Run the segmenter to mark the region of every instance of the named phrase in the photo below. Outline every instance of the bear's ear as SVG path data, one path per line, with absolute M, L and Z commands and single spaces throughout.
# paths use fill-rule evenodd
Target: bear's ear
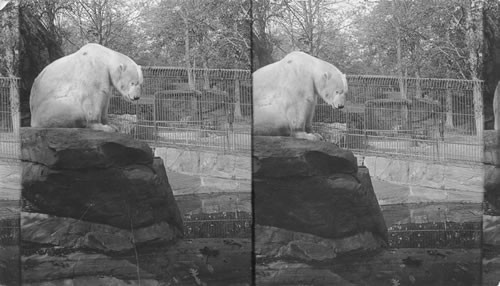
M 329 80 L 331 78 L 332 74 L 329 72 L 325 72 L 323 75 L 323 76 L 325 80 Z
M 127 69 L 127 65 L 121 64 L 120 64 L 119 68 L 121 72 L 125 71 Z

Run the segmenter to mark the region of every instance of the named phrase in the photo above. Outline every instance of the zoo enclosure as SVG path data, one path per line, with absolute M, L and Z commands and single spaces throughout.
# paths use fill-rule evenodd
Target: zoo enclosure
M 251 146 L 251 118 L 252 114 L 251 105 L 251 73 L 247 70 L 213 69 L 194 69 L 163 67 L 142 67 L 144 79 L 140 100 L 132 103 L 125 100 L 115 91 L 110 103 L 109 112 L 109 122 L 119 127 L 120 131 L 132 134 L 136 138 L 148 142 L 152 147 L 167 146 L 171 145 L 191 149 L 198 148 L 226 153 L 249 153 Z
M 335 110 L 320 99 L 313 121 L 314 130 L 330 141 L 361 155 L 376 155 L 401 157 L 431 161 L 480 164 L 482 160 L 482 149 L 483 114 L 482 99 L 483 82 L 478 80 L 465 80 L 418 78 L 406 78 L 378 76 L 347 75 L 348 90 L 346 107 L 342 110 Z
M 20 143 L 19 130 L 20 126 L 19 97 L 19 85 L 20 81 L 19 78 L 9 77 L 0 77 L 0 159 L 18 159 L 20 155 Z

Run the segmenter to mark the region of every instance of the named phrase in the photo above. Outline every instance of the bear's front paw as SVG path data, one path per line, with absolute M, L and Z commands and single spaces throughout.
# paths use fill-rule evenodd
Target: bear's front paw
M 320 134 L 316 133 L 296 132 L 294 135 L 295 138 L 306 139 L 312 141 L 322 141 L 324 140 L 322 136 Z
M 96 130 L 107 132 L 118 132 L 118 128 L 113 125 L 94 124 L 93 124 L 90 127 L 91 129 Z

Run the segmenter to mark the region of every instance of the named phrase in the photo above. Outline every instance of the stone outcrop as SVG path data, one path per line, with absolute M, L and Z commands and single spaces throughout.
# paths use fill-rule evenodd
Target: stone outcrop
M 146 279 L 152 279 L 153 275 L 144 273 L 133 263 L 134 259 L 118 263 L 112 256 L 121 255 L 137 258 L 137 249 L 152 246 L 164 246 L 173 244 L 182 236 L 183 226 L 182 219 L 167 178 L 163 161 L 155 157 L 147 144 L 135 140 L 126 134 L 99 132 L 87 129 L 46 129 L 22 128 L 21 133 L 22 146 L 21 157 L 23 161 L 21 231 L 23 247 L 23 282 L 32 283 L 48 280 L 70 279 L 78 267 L 85 264 L 83 260 L 95 260 L 91 255 L 97 255 L 102 267 L 90 263 L 90 268 L 76 276 L 90 277 L 106 275 L 132 281 L 138 275 Z
M 485 173 L 484 178 L 485 200 L 487 202 L 491 212 L 495 213 L 495 215 L 500 215 L 500 131 L 489 130 L 484 132 L 484 153 Z
M 482 253 L 483 257 L 482 278 L 484 285 L 497 283 L 500 272 L 500 241 L 499 237 L 500 231 L 500 131 L 496 130 L 488 130 L 484 132 L 484 161 L 485 166 L 484 183 L 484 207 L 482 244 L 483 248 Z
M 352 152 L 342 149 L 328 142 L 315 142 L 287 137 L 255 137 L 253 160 L 254 202 L 256 253 L 259 257 L 287 257 L 308 261 L 335 259 L 337 254 L 352 251 L 374 250 L 384 246 L 387 241 L 387 229 L 371 183 L 368 169 L 357 166 L 357 161 Z

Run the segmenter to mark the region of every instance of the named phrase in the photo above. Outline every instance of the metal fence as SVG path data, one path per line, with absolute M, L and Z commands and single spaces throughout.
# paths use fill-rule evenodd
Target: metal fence
M 335 110 L 322 100 L 319 101 L 313 121 L 313 129 L 328 140 L 361 155 L 374 155 L 393 156 L 434 161 L 462 163 L 482 163 L 482 136 L 483 126 L 482 97 L 483 81 L 466 80 L 411 78 L 348 75 L 347 79 L 349 88 L 346 106 L 343 110 Z
M 162 67 L 142 67 L 144 77 L 141 98 L 138 102 L 132 103 L 127 102 L 115 92 L 111 100 L 109 108 L 109 117 L 110 123 L 120 127 L 120 131 L 132 134 L 135 138 L 146 141 L 154 147 L 172 145 L 187 148 L 199 148 L 227 153 L 242 153 L 249 154 L 251 146 L 251 98 L 252 94 L 251 75 L 249 70 L 194 69 Z
M 0 77 L 0 159 L 18 159 L 20 154 L 20 144 L 19 129 L 20 125 L 19 98 L 19 78 Z
M 250 213 L 236 211 L 238 212 L 231 212 L 207 214 L 201 214 L 185 216 L 183 221 L 184 225 L 184 238 L 188 239 L 199 238 L 251 238 L 252 232 L 252 217 Z
M 479 248 L 481 244 L 482 233 L 481 222 L 466 222 L 462 223 L 450 222 L 431 222 L 427 223 L 413 223 L 401 225 L 394 225 L 388 228 L 389 240 L 389 248 L 444 248 L 448 249 L 453 248 Z

